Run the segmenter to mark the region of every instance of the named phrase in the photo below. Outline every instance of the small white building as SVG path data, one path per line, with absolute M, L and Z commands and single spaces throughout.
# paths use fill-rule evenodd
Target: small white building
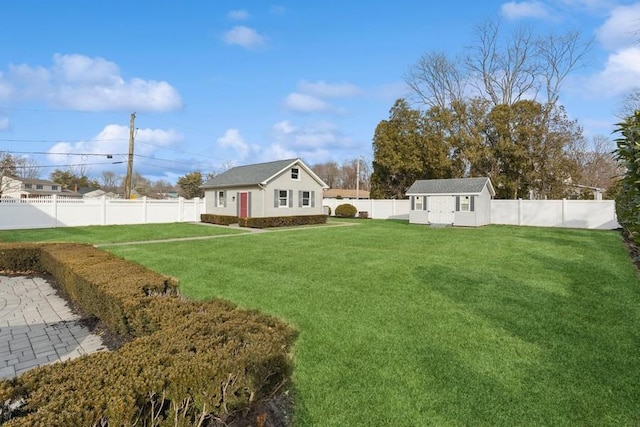
M 406 195 L 410 197 L 411 204 L 409 216 L 410 223 L 464 226 L 483 226 L 491 223 L 491 199 L 496 194 L 489 178 L 483 177 L 481 178 L 466 178 L 418 180 L 407 190 Z
M 300 159 L 290 159 L 264 163 L 234 167 L 206 182 L 201 187 L 205 192 L 205 213 L 244 218 L 255 217 L 270 217 L 319 215 L 323 214 L 322 203 L 322 194 L 327 185 Z

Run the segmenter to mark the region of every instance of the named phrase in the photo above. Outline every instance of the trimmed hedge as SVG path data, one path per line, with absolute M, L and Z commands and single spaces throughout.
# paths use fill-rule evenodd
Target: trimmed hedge
M 1 269 L 44 271 L 51 273 L 71 298 L 108 325 L 135 338 L 116 351 L 96 353 L 73 360 L 33 369 L 14 379 L 0 381 L 0 403 L 3 417 L 15 406 L 6 426 L 83 425 L 149 425 L 206 425 L 214 419 L 225 423 L 236 411 L 245 410 L 253 403 L 270 395 L 289 378 L 291 370 L 289 350 L 295 336 L 294 330 L 282 322 L 254 311 L 242 310 L 230 303 L 219 300 L 200 302 L 186 300 L 178 297 L 176 281 L 87 245 L 68 244 L 0 244 L 0 265 Z
M 338 206 L 337 206 L 335 210 L 335 216 L 338 217 L 351 218 L 355 217 L 355 216 L 357 212 L 357 208 L 354 206 L 350 204 L 342 204 Z
M 257 228 L 281 227 L 292 226 L 308 225 L 319 224 L 326 224 L 328 215 L 305 215 L 303 216 L 293 216 L 271 217 L 239 218 L 239 224 L 242 227 Z
M 236 216 L 221 215 L 211 214 L 201 214 L 201 222 L 214 224 L 221 225 L 227 225 L 236 224 L 239 222 L 239 218 Z

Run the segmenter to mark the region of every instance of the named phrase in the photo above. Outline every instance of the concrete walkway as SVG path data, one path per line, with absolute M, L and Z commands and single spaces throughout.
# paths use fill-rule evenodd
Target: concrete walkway
M 44 278 L 20 276 L 12 277 L 0 276 L 0 379 L 11 378 L 32 368 L 59 361 L 67 360 L 98 351 L 107 350 L 99 336 L 91 334 L 89 330 L 79 324 L 80 317 L 72 312 L 66 301 L 57 295 L 54 289 Z

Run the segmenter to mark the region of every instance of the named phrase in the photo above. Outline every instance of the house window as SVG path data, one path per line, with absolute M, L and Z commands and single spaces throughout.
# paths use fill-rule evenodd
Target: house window
M 224 191 L 220 191 L 216 194 L 218 195 L 217 200 L 217 207 L 224 207 L 225 205 L 225 193 Z
M 423 210 L 423 197 L 419 196 L 416 196 L 415 198 L 415 202 L 414 206 L 415 210 Z
M 36 189 L 39 190 L 43 190 L 43 184 L 36 184 Z
M 52 185 L 51 189 L 53 190 L 51 191 L 58 191 L 58 186 L 56 185 Z
M 292 168 L 291 171 L 291 179 L 294 180 L 299 180 L 299 168 Z
M 302 195 L 301 199 L 301 203 L 302 207 L 309 207 L 310 205 L 311 194 L 310 191 L 302 191 L 301 194 Z
M 32 184 L 24 184 L 24 188 L 27 189 L 32 189 Z
M 279 190 L 278 193 L 278 206 L 281 207 L 288 207 L 289 203 L 288 202 L 288 191 L 286 190 Z

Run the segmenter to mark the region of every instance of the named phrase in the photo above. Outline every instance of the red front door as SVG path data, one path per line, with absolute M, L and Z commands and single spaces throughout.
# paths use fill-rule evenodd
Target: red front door
M 240 208 L 240 215 L 238 215 L 242 218 L 246 218 L 249 217 L 248 203 L 248 194 L 247 192 L 243 192 L 239 194 Z

